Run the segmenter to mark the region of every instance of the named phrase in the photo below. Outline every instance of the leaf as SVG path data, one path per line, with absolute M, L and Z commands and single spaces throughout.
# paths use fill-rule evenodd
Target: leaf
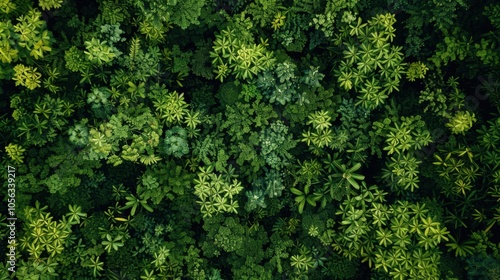
M 300 195 L 304 195 L 305 194 L 301 191 L 295 188 L 292 188 L 290 189 L 293 194 L 300 196 Z
M 359 168 L 360 170 L 361 165 L 360 163 L 356 163 L 353 167 L 348 170 L 349 173 L 351 173 L 358 170 Z
M 300 214 L 302 214 L 305 204 L 305 199 L 303 199 L 302 202 L 299 203 L 298 209 Z
M 316 201 L 314 197 L 312 196 L 308 196 L 306 200 L 307 200 L 308 204 L 310 204 L 312 206 L 316 206 Z
M 360 174 L 351 174 L 351 177 L 357 180 L 364 180 L 365 178 L 365 176 Z
M 154 212 L 153 209 L 154 208 L 152 208 L 145 202 L 141 202 L 141 204 L 146 210 L 150 212 Z
M 347 180 L 354 188 L 359 190 L 360 188 L 359 184 L 351 177 L 348 177 Z

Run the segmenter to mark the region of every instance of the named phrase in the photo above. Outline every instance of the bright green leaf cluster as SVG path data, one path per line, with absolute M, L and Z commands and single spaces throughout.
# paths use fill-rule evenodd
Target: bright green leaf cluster
M 25 150 L 21 145 L 11 143 L 5 147 L 5 150 L 10 158 L 16 163 L 20 164 L 23 163 L 23 158 L 24 160 L 23 152 L 24 154 Z
M 0 2 L 0 9 L 2 12 L 3 13 L 8 14 L 14 10 L 16 9 L 16 4 L 12 2 L 9 0 L 5 0 Z
M 13 68 L 14 70 L 14 77 L 12 78 L 15 82 L 16 85 L 21 85 L 26 87 L 31 90 L 33 90 L 40 86 L 41 80 L 42 75 L 38 72 L 37 73 L 37 68 L 29 67 L 26 66 L 22 64 L 18 64 Z
M 88 60 L 92 63 L 97 64 L 95 65 L 100 65 L 111 62 L 117 55 L 110 46 L 108 46 L 106 41 L 102 41 L 102 43 L 99 39 L 93 38 L 89 41 L 85 41 L 86 52 L 84 51 Z
M 399 84 L 401 80 L 401 76 L 404 71 L 403 54 L 401 53 L 402 47 L 397 47 L 391 44 L 395 36 L 395 29 L 393 26 L 396 21 L 395 16 L 391 14 L 381 14 L 374 17 L 365 24 L 360 17 L 355 24 L 350 25 L 350 30 L 345 32 L 346 39 L 343 43 L 343 59 L 340 64 L 339 69 L 335 71 L 339 84 L 343 89 L 348 90 L 354 89 L 359 95 L 357 105 L 361 105 L 365 108 L 372 110 L 385 103 L 385 99 L 394 91 L 399 91 Z
M 474 113 L 470 113 L 469 111 L 458 111 L 446 125 L 454 134 L 465 134 L 465 132 L 469 130 L 477 120 Z
M 200 200 L 196 201 L 201 206 L 200 210 L 204 217 L 210 217 L 215 214 L 222 213 L 238 213 L 237 209 L 239 206 L 236 197 L 243 189 L 240 182 L 235 179 L 230 183 L 223 179 L 221 175 L 214 174 L 212 167 L 202 168 L 200 166 L 200 171 L 198 174 L 198 179 L 195 179 L 195 194 Z
M 39 4 L 42 9 L 45 10 L 49 10 L 53 8 L 60 8 L 64 0 L 39 0 Z
M 429 70 L 424 63 L 423 63 L 419 61 L 417 62 L 409 63 L 407 73 L 406 71 L 407 79 L 410 81 L 415 81 L 415 79 L 422 79 L 424 78 L 427 71 Z
M 66 246 L 66 240 L 69 236 L 71 232 L 71 224 L 64 219 L 61 221 L 53 221 L 53 217 L 50 213 L 46 212 L 47 206 L 40 208 L 38 201 L 35 207 L 26 207 L 24 211 L 24 216 L 26 217 L 25 234 L 20 240 L 20 248 L 26 249 L 30 256 L 36 260 L 48 257 L 53 258 L 57 255 L 62 253 Z
M 225 78 L 231 74 L 234 74 L 237 79 L 249 79 L 256 75 L 260 72 L 271 67 L 274 62 L 273 54 L 265 48 L 266 44 L 262 42 L 258 44 L 252 43 L 244 43 L 237 35 L 235 30 L 228 28 L 217 35 L 213 47 L 213 52 L 209 52 L 212 59 L 212 64 L 214 68 L 214 73 L 218 75 L 215 77 L 222 82 Z
M 333 141 L 333 136 L 331 128 L 332 124 L 332 119 L 330 116 L 328 111 L 322 111 L 315 112 L 309 115 L 307 124 L 311 125 L 315 130 L 315 132 L 311 132 L 309 129 L 307 132 L 302 133 L 302 142 L 306 142 L 308 146 L 313 145 L 319 148 L 326 147 L 330 145 Z

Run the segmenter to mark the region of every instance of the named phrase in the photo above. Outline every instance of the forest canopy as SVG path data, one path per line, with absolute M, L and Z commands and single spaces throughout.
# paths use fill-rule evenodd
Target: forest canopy
M 211 279 L 499 279 L 500 271 L 500 2 L 492 0 L 184 0 L 0 0 L 0 157 L 4 204 L 0 211 L 1 263 L 0 279 Z

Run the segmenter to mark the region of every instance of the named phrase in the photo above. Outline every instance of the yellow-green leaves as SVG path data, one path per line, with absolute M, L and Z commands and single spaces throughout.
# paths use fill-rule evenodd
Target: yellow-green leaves
M 290 261 L 291 266 L 298 270 L 299 271 L 306 271 L 309 269 L 314 267 L 314 261 L 312 257 L 310 256 L 310 252 L 307 250 L 303 250 L 300 255 L 293 255 L 291 258 L 291 263 Z
M 469 130 L 477 120 L 474 113 L 470 113 L 469 111 L 458 111 L 446 125 L 454 134 L 465 134 L 465 132 Z
M 322 110 L 317 112 L 313 113 L 308 117 L 309 119 L 307 122 L 308 125 L 313 125 L 313 127 L 317 130 L 323 130 L 327 129 L 332 125 L 331 122 L 331 118 L 328 114 L 328 111 L 327 111 Z
M 40 87 L 41 81 L 41 75 L 38 71 L 37 73 L 37 68 L 29 67 L 22 64 L 19 64 L 14 67 L 14 77 L 12 78 L 15 82 L 15 86 L 21 85 L 26 87 L 31 90 L 36 89 L 34 88 Z
M 127 85 L 128 85 L 128 90 L 126 90 L 130 93 L 132 101 L 136 102 L 137 100 L 137 96 L 142 97 L 140 98 L 145 98 L 146 96 L 145 91 L 146 93 L 145 84 L 146 83 L 142 82 L 137 85 L 129 81 Z
M 331 144 L 333 140 L 333 134 L 331 129 L 332 123 L 331 124 L 332 119 L 330 116 L 328 111 L 320 110 L 322 111 L 315 112 L 309 115 L 307 123 L 308 125 L 312 125 L 315 130 L 314 132 L 308 131 L 302 133 L 302 142 L 306 142 L 308 146 L 312 145 L 319 148 L 325 147 Z
M 0 11 L 3 13 L 8 14 L 16 9 L 16 4 L 15 4 L 9 0 L 2 0 L 4 1 L 0 1 Z
M 18 58 L 18 50 L 13 48 L 10 44 L 8 40 L 4 40 L 3 42 L 0 42 L 0 60 L 4 63 L 9 63 Z M 0 23 L 0 26 L 4 24 L 5 23 Z
M 401 192 L 403 189 L 413 191 L 419 187 L 420 181 L 418 175 L 419 174 L 418 167 L 421 161 L 417 160 L 413 154 L 414 153 L 408 153 L 404 154 L 399 154 L 395 157 L 390 157 L 391 161 L 386 163 L 387 169 L 383 169 L 382 179 L 385 179 L 392 189 L 397 192 Z
M 230 74 L 234 74 L 237 79 L 249 79 L 265 69 L 268 69 L 275 61 L 272 52 L 268 51 L 265 46 L 265 41 L 258 44 L 245 42 L 244 40 L 238 37 L 235 30 L 228 28 L 217 35 L 213 46 L 213 50 L 210 54 L 214 71 L 221 82 Z
M 180 124 L 184 119 L 184 118 L 189 111 L 188 108 L 189 104 L 184 100 L 184 93 L 178 93 L 177 91 L 169 92 L 164 91 L 161 95 L 153 96 L 153 103 L 157 111 L 160 115 L 163 120 L 168 124 Z
M 451 192 L 464 195 L 473 188 L 476 178 L 480 175 L 478 164 L 474 161 L 474 156 L 468 147 L 463 150 L 459 150 L 447 153 L 446 156 L 437 154 L 434 155 L 436 161 L 432 163 L 438 166 L 437 170 L 442 178 L 452 184 L 447 188 L 445 190 L 446 194 Z M 491 155 L 490 151 L 486 151 L 485 155 Z M 494 160 L 494 164 L 498 164 L 498 160 Z
M 395 29 L 392 25 L 396 22 L 393 14 L 382 14 L 374 17 L 366 23 L 362 23 L 362 19 L 358 18 L 357 22 L 350 25 L 348 30 L 346 29 L 342 35 L 348 38 L 342 40 L 342 49 L 343 59 L 340 63 L 338 68 L 335 72 L 340 86 L 347 91 L 354 89 L 358 94 L 358 101 L 355 105 L 360 105 L 369 110 L 373 110 L 383 104 L 391 92 L 398 91 L 402 73 L 404 73 L 402 47 L 398 47 L 391 44 L 395 36 Z
M 25 150 L 22 146 L 15 144 L 10 143 L 9 145 L 5 147 L 5 150 L 10 158 L 16 163 L 19 164 L 23 163 L 23 158 L 24 160 L 23 152 L 24 154 Z
M 31 50 L 30 55 L 34 57 L 35 59 L 39 59 L 44 57 L 44 52 L 49 53 L 52 49 L 50 46 L 50 37 L 47 30 L 44 30 L 41 35 L 40 39 L 34 44 Z
M 188 128 L 189 129 L 193 131 L 195 131 L 198 124 L 201 124 L 200 115 L 198 111 L 194 111 L 192 110 L 188 112 L 187 113 L 185 117 L 184 122 Z
M 384 150 L 386 150 L 388 155 L 395 155 L 390 157 L 390 160 L 386 162 L 386 167 L 382 171 L 382 177 L 392 190 L 399 193 L 405 190 L 413 191 L 419 187 L 419 166 L 422 162 L 416 158 L 414 152 L 428 145 L 432 141 L 429 130 L 428 132 L 425 122 L 421 120 L 421 116 L 411 116 L 409 117 L 401 117 L 401 122 L 396 122 L 391 126 L 386 127 L 387 131 Z M 387 125 L 392 122 L 388 121 Z
M 55 8 L 60 8 L 62 3 L 65 1 L 63 0 L 39 0 L 39 4 L 42 9 L 45 10 L 49 10 Z
M 198 174 L 198 179 L 194 179 L 195 185 L 195 190 L 194 194 L 198 196 L 199 200 L 196 202 L 201 206 L 200 210 L 204 217 L 210 217 L 215 214 L 222 213 L 238 213 L 237 209 L 239 206 L 236 197 L 243 189 L 240 182 L 234 178 L 232 182 L 226 181 L 222 176 L 213 173 L 213 167 L 208 167 L 205 169 L 200 167 L 200 171 Z
M 432 142 L 429 131 L 426 128 L 425 122 L 421 120 L 421 116 L 417 116 L 405 117 L 401 117 L 402 123 L 395 122 L 392 127 L 388 127 L 388 132 L 386 135 L 386 146 L 382 149 L 388 151 L 388 156 L 394 153 L 401 154 L 402 152 L 420 149 L 422 147 L 427 145 Z
M 279 10 L 278 12 L 275 16 L 272 22 L 271 22 L 273 29 L 273 30 L 277 31 L 276 30 L 283 26 L 286 18 L 286 13 L 282 14 Z
M 64 220 L 60 221 L 54 221 L 52 215 L 49 213 L 44 211 L 47 207 L 40 208 L 37 200 L 36 208 L 28 206 L 25 210 L 27 221 L 25 225 L 25 232 L 20 241 L 20 248 L 23 249 L 27 248 L 30 257 L 39 260 L 48 256 L 53 257 L 63 252 L 67 240 L 71 232 L 71 228 Z
M 112 47 L 108 46 L 106 41 L 102 41 L 102 43 L 99 39 L 93 38 L 89 41 L 85 41 L 85 46 L 87 50 L 85 52 L 87 59 L 91 62 L 97 64 L 95 65 L 100 65 L 111 62 L 117 55 L 114 53 Z
M 417 62 L 410 63 L 407 71 L 406 73 L 408 81 L 415 81 L 415 79 L 422 79 L 424 78 L 427 71 L 428 70 L 429 70 L 425 64 L 419 61 Z
M 124 246 L 123 237 L 122 235 L 117 235 L 113 237 L 109 234 L 106 234 L 106 240 L 103 240 L 101 244 L 105 246 L 105 250 L 109 253 L 113 250 L 117 251 L 119 248 Z
M 349 25 L 350 29 L 350 34 L 351 36 L 355 36 L 364 35 L 364 29 L 367 25 L 367 23 L 362 23 L 362 18 L 360 17 L 358 17 L 358 19 L 355 25 L 353 24 Z
M 45 29 L 45 21 L 41 20 L 41 14 L 38 10 L 34 9 L 17 18 L 18 23 L 13 26 L 10 21 L 0 23 L 0 34 L 6 37 L 0 44 L 0 59 L 5 63 L 9 63 L 18 58 L 18 54 L 25 53 L 21 48 L 25 48 L 31 56 L 37 59 L 43 58 L 45 54 L 50 52 L 52 49 L 50 45 L 52 38 L 50 32 Z

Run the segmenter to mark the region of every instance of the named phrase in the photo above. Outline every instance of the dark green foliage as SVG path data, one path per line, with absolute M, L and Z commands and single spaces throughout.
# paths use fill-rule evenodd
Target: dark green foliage
M 253 191 L 248 191 L 247 190 L 246 195 L 248 199 L 246 204 L 245 205 L 245 209 L 250 212 L 258 207 L 265 208 L 267 207 L 265 200 L 264 192 L 261 190 L 255 190 Z
M 269 128 L 265 130 L 261 133 L 260 138 L 261 151 L 267 163 L 271 168 L 281 170 L 289 164 L 292 157 L 287 151 L 295 147 L 295 142 L 293 142 L 290 135 L 288 135 L 288 128 L 280 121 L 271 124 Z
M 267 26 L 269 27 L 273 18 L 279 11 L 285 9 L 282 5 L 283 0 L 265 0 L 261 1 L 257 1 L 248 5 L 247 10 L 246 8 L 247 13 L 253 16 L 254 20 L 261 28 Z
M 294 99 L 295 91 L 292 86 L 293 81 L 295 78 L 296 65 L 288 62 L 284 62 L 276 65 L 275 71 L 275 75 L 276 79 L 269 78 L 264 76 L 261 80 L 261 84 L 257 85 L 265 90 L 264 91 L 269 99 L 270 103 L 278 103 L 284 105 Z
M 449 2 L 445 1 L 428 2 L 422 3 L 410 0 L 389 0 L 388 2 L 395 11 L 400 10 L 409 15 L 409 18 L 405 28 L 408 35 L 406 38 L 406 55 L 420 57 L 420 53 L 427 54 L 428 41 L 431 37 L 427 30 L 431 30 L 434 32 L 445 32 L 451 28 L 457 22 L 457 15 L 461 9 L 467 9 L 467 1 L 453 1 Z
M 159 164 L 147 169 L 142 176 L 140 182 L 137 187 L 137 193 L 145 199 L 150 199 L 157 206 L 163 199 L 168 198 L 169 200 L 173 200 L 178 196 L 186 195 L 186 190 L 191 184 L 194 175 L 190 173 L 181 166 L 177 165 L 174 161 L 168 161 L 166 164 L 162 163 Z
M 198 76 L 203 77 L 207 79 L 213 79 L 213 74 L 211 68 L 211 62 L 209 58 L 209 53 L 211 49 L 212 42 L 209 40 L 205 40 L 197 42 L 197 48 L 192 57 L 191 62 L 191 69 L 193 73 Z
M 23 138 L 26 143 L 30 145 L 36 145 L 41 146 L 48 142 L 54 141 L 58 132 L 62 130 L 67 123 L 67 118 L 73 114 L 74 110 L 74 104 L 61 98 L 54 98 L 47 94 L 39 97 L 35 102 L 25 103 L 21 103 L 22 98 L 28 95 L 24 91 L 11 97 L 11 108 L 15 111 L 11 114 L 16 121 L 16 135 Z
M 310 15 L 302 14 L 296 14 L 290 13 L 286 15 L 286 19 L 283 27 L 280 27 L 277 31 L 273 33 L 273 37 L 277 40 L 284 46 L 287 51 L 296 52 L 301 52 L 307 44 L 308 39 L 307 35 L 309 27 L 308 23 L 310 22 Z
M 187 0 L 189 1 L 179 1 L 173 0 L 175 1 L 168 1 L 168 6 L 173 6 L 169 9 L 171 16 L 170 21 L 184 29 L 191 25 L 198 25 L 199 23 L 198 18 L 201 12 L 201 8 L 205 5 L 205 1 Z
M 73 1 L 51 0 L 0 0 L 0 155 L 5 209 L 0 215 L 0 235 L 8 244 L 0 249 L 4 257 L 0 279 L 292 279 L 498 279 L 500 254 L 499 232 L 500 222 L 500 82 L 500 5 L 494 1 L 394 0 L 385 1 L 339 0 L 122 0 Z M 11 217 L 17 217 L 14 249 L 10 229 Z M 11 273 L 8 252 L 15 250 L 15 273 Z
M 210 52 L 210 55 L 216 76 L 221 82 L 230 74 L 234 74 L 236 79 L 249 79 L 263 70 L 268 69 L 273 65 L 275 60 L 272 53 L 266 49 L 267 41 L 261 40 L 260 44 L 255 44 L 252 39 L 246 38 L 246 34 L 239 34 L 237 29 L 228 28 L 217 35 L 213 47 L 213 52 Z
M 91 109 L 92 109 L 96 117 L 101 118 L 106 118 L 109 114 L 111 110 L 111 106 L 109 99 L 110 95 L 109 91 L 105 88 L 97 88 L 93 87 L 90 93 L 88 93 L 87 104 L 91 105 Z
M 359 265 L 355 262 L 342 257 L 337 255 L 330 261 L 326 263 L 324 270 L 325 275 L 327 273 L 333 276 L 333 279 L 352 279 L 356 276 L 358 269 Z
M 283 179 L 284 175 L 284 172 L 280 172 L 275 170 L 269 170 L 271 171 L 267 172 L 264 181 L 265 185 L 267 185 L 265 192 L 269 195 L 270 198 L 278 197 L 281 196 L 282 190 L 285 188 Z
M 468 270 L 469 279 L 484 279 L 495 280 L 499 279 L 500 271 L 500 261 L 492 256 L 483 254 L 477 254 L 472 256 L 467 259 L 467 265 L 466 269 Z
M 129 52 L 119 58 L 120 63 L 129 70 L 125 74 L 128 79 L 140 81 L 145 81 L 148 77 L 154 76 L 158 74 L 159 58 L 160 54 L 158 49 L 151 46 L 149 46 L 147 50 L 144 50 L 141 45 L 141 39 L 135 38 L 130 41 Z M 117 81 L 113 82 L 113 78 L 117 79 L 116 75 L 112 77 L 111 84 L 112 86 L 119 87 L 124 86 L 123 81 Z
M 259 145 L 259 133 L 257 131 L 269 125 L 270 121 L 278 116 L 271 105 L 267 105 L 261 101 L 262 96 L 258 94 L 255 98 L 247 99 L 252 103 L 243 102 L 239 101 L 231 106 L 226 106 L 226 114 L 227 119 L 221 126 L 227 133 L 230 137 L 230 141 L 235 144 L 231 145 L 230 155 L 234 156 L 238 164 L 242 166 L 248 162 L 253 169 L 248 168 L 245 173 L 255 172 L 265 165 L 265 161 L 254 148 Z

